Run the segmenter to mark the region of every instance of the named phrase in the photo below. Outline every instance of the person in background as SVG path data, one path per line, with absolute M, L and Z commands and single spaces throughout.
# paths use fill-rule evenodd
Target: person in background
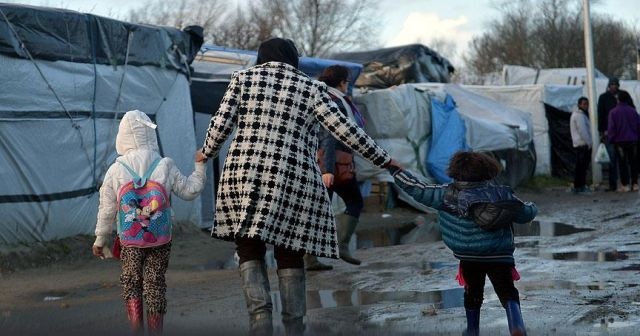
M 618 184 L 618 161 L 614 147 L 610 142 L 607 132 L 608 128 L 609 113 L 618 103 L 617 98 L 618 92 L 627 92 L 619 89 L 620 85 L 619 79 L 615 77 L 611 77 L 608 82 L 607 90 L 600 95 L 597 103 L 598 117 L 598 128 L 600 135 L 600 142 L 605 144 L 610 158 L 610 162 L 608 166 L 608 174 L 609 188 L 604 191 L 616 191 Z M 630 106 L 635 107 L 632 100 Z
M 147 324 L 150 334 L 160 334 L 163 330 L 163 319 L 167 308 L 165 274 L 167 270 L 171 248 L 172 211 L 168 197 L 172 193 L 185 200 L 194 200 L 204 188 L 206 173 L 204 164 L 196 162 L 194 171 L 188 178 L 182 174 L 172 159 L 160 157 L 155 127 L 147 115 L 140 111 L 135 110 L 125 113 L 121 121 L 116 139 L 116 151 L 120 155 L 107 171 L 100 189 L 100 199 L 95 232 L 96 239 L 92 247 L 93 254 L 100 258 L 106 257 L 103 250 L 112 233 L 113 224 L 117 222 L 118 239 L 121 245 L 120 257 L 122 264 L 122 271 L 120 277 L 127 314 L 133 334 L 144 335 L 143 312 L 143 299 L 147 312 Z
M 591 161 L 592 141 L 591 136 L 589 114 L 588 116 L 589 100 L 585 97 L 579 97 L 577 104 L 577 109 L 572 112 L 570 119 L 570 129 L 573 146 L 576 157 L 574 175 L 574 182 L 573 191 L 576 193 L 582 193 L 589 190 L 586 184 L 586 176 L 589 165 Z
M 506 312 L 510 335 L 527 335 L 520 308 L 519 293 L 513 282 L 521 278 L 515 268 L 513 223 L 527 223 L 533 220 L 538 212 L 534 203 L 520 201 L 508 187 L 492 183 L 501 170 L 500 164 L 494 159 L 486 154 L 460 151 L 453 155 L 450 161 L 447 173 L 455 181 L 448 185 L 430 185 L 420 181 L 407 171 L 396 167 L 389 168 L 397 185 L 418 202 L 437 210 L 440 228 L 445 245 L 453 251 L 455 257 L 460 260 L 458 282 L 465 287 L 464 304 L 467 320 L 466 336 L 479 336 L 480 309 L 483 302 L 485 279 L 488 276 L 499 299 Z
M 320 129 L 319 136 L 319 151 L 321 151 L 319 166 L 321 170 L 323 182 L 327 189 L 331 199 L 335 191 L 345 203 L 346 209 L 343 215 L 337 217 L 336 227 L 338 238 L 340 258 L 351 264 L 358 265 L 362 262 L 356 258 L 349 252 L 349 243 L 357 225 L 363 206 L 363 200 L 355 174 L 349 180 L 339 182 L 335 179 L 337 171 L 337 160 L 336 153 L 339 151 L 353 155 L 353 151 L 334 137 L 331 133 L 324 129 Z M 364 119 L 351 100 L 346 94 L 349 86 L 349 70 L 343 65 L 334 65 L 324 69 L 317 79 L 327 84 L 329 96 L 338 107 L 341 113 L 362 128 L 364 124 Z M 332 266 L 321 263 L 316 257 L 306 254 L 305 259 L 306 270 L 330 270 Z M 353 167 L 353 159 L 350 163 Z
M 235 130 L 219 184 L 216 200 L 216 219 L 211 233 L 214 237 L 235 242 L 239 259 L 239 269 L 249 317 L 250 333 L 270 335 L 273 331 L 271 294 L 265 261 L 266 243 L 274 245 L 283 321 L 286 335 L 302 335 L 305 328 L 303 319 L 306 313 L 306 296 L 304 254 L 333 258 L 338 258 L 338 245 L 333 211 L 316 162 L 317 136 L 318 129 L 321 125 L 334 136 L 377 166 L 382 168 L 398 164 L 363 131 L 340 112 L 327 93 L 326 85 L 311 79 L 298 69 L 298 51 L 291 39 L 273 38 L 259 44 L 256 66 L 234 73 L 217 112 L 212 117 L 202 151 L 201 160 L 216 157 L 225 141 Z
M 629 93 L 625 91 L 619 91 L 617 95 L 618 103 L 609 113 L 607 134 L 608 140 L 613 146 L 617 157 L 621 180 L 621 187 L 616 191 L 620 192 L 638 191 L 638 162 L 636 157 L 637 153 L 637 144 L 640 138 L 640 117 L 634 107 Z

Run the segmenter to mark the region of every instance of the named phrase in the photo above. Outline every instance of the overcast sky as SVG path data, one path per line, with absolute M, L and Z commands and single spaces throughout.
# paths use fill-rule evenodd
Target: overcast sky
M 457 54 L 449 57 L 454 64 L 459 62 L 460 56 L 473 36 L 481 34 L 491 19 L 496 17 L 500 14 L 495 8 L 496 0 L 380 0 L 380 18 L 384 24 L 381 33 L 381 42 L 383 46 L 394 46 L 418 42 L 428 45 L 435 39 L 443 39 L 455 41 Z M 106 16 L 125 15 L 129 9 L 139 7 L 147 1 L 141 0 L 0 0 L 8 2 L 55 7 L 63 7 L 69 9 Z M 640 26 L 640 0 L 600 0 L 590 8 L 595 13 L 605 13 L 635 26 Z M 232 0 L 241 2 L 252 0 Z

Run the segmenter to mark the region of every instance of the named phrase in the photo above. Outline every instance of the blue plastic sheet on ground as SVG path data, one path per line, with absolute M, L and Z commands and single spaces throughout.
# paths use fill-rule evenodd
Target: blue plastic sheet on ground
M 468 149 L 466 142 L 466 129 L 464 121 L 456 109 L 455 102 L 451 96 L 447 95 L 444 102 L 434 98 L 431 100 L 432 118 L 432 137 L 429 151 L 427 155 L 426 164 L 429 174 L 435 178 L 438 183 L 449 183 L 453 180 L 448 176 L 446 172 L 448 165 L 450 159 L 455 152 Z

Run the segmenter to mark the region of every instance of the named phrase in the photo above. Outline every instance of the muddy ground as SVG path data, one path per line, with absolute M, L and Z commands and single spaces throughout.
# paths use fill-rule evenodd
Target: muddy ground
M 522 279 L 515 283 L 521 294 L 523 316 L 530 335 L 639 335 L 640 321 L 640 226 L 640 198 L 638 193 L 614 193 L 596 192 L 585 195 L 574 195 L 561 188 L 547 188 L 540 190 L 517 190 L 520 198 L 538 203 L 540 214 L 534 223 L 516 227 L 516 260 Z M 358 268 L 336 260 L 323 260 L 335 266 L 333 271 L 308 273 L 307 312 L 308 334 L 377 335 L 460 335 L 465 325 L 462 290 L 455 281 L 457 262 L 441 241 L 433 241 L 437 232 L 433 216 L 405 208 L 396 208 L 382 213 L 378 198 L 369 198 L 359 229 L 356 256 L 364 261 Z M 113 260 L 97 260 L 90 255 L 91 237 L 80 236 L 55 242 L 0 247 L 0 335 L 118 335 L 126 333 L 126 317 L 122 308 L 118 281 L 120 264 Z M 165 322 L 165 333 L 171 335 L 223 335 L 246 334 L 248 327 L 246 309 L 233 257 L 234 249 L 232 244 L 209 238 L 209 234 L 186 224 L 176 230 L 169 270 L 167 274 L 169 307 Z M 505 314 L 488 281 L 481 317 L 481 335 L 508 335 Z M 271 267 L 270 274 L 277 320 L 279 308 L 276 271 Z

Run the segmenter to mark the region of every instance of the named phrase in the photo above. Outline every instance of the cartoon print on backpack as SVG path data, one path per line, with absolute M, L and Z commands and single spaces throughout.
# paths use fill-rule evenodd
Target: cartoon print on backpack
M 132 237 L 137 236 L 141 230 L 144 231 L 142 237 L 145 242 L 151 243 L 155 243 L 157 240 L 154 234 L 149 229 L 150 222 L 153 222 L 162 216 L 162 212 L 158 211 L 159 202 L 155 199 L 148 200 L 135 198 L 133 198 L 127 202 L 129 203 L 122 205 L 123 211 L 126 213 L 125 218 L 125 222 L 132 223 L 129 229 L 122 233 Z
M 171 238 L 171 224 L 170 201 L 163 187 L 155 181 L 148 179 L 148 176 L 141 178 L 134 176 L 134 180 L 122 186 L 119 191 L 119 226 L 119 234 L 121 242 L 126 246 L 148 247 L 160 245 L 168 242 Z M 133 175 L 135 174 L 124 163 L 120 162 Z M 150 175 L 153 169 L 146 173 Z M 151 168 L 156 168 L 153 164 Z

